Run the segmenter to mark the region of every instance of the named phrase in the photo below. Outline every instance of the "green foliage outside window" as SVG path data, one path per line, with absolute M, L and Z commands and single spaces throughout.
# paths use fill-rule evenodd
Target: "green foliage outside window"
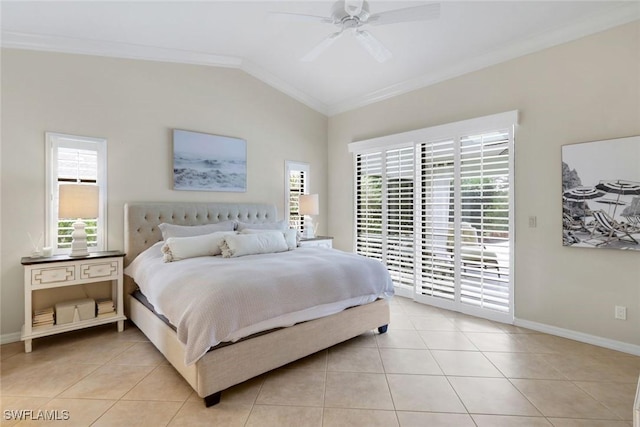
M 72 239 L 71 235 L 74 229 L 73 224 L 76 220 L 58 220 L 58 248 L 70 248 L 71 246 Z M 84 220 L 85 224 L 85 231 L 87 235 L 87 247 L 97 247 L 97 219 L 88 219 Z
M 470 178 L 461 180 L 462 211 L 466 221 L 470 222 L 473 225 L 483 223 L 486 235 L 494 237 L 507 237 L 508 233 L 505 229 L 508 223 L 509 215 L 508 209 L 509 197 L 508 177 L 500 177 Z
M 507 177 L 486 177 L 482 178 L 474 178 L 462 179 L 461 183 L 462 193 L 462 209 L 466 221 L 478 225 L 484 222 L 484 229 L 488 236 L 499 237 L 506 237 L 508 233 L 505 228 L 508 223 L 509 214 L 508 210 L 509 190 Z M 382 234 L 382 177 L 378 175 L 365 175 L 359 177 L 359 188 L 356 195 L 357 201 L 358 218 L 361 223 L 366 223 L 366 229 L 361 231 L 367 234 Z M 413 225 L 413 208 L 399 206 L 396 202 L 389 202 L 388 207 L 388 221 L 394 233 L 397 228 Z M 410 205 L 414 205 L 410 197 L 413 193 L 413 179 L 390 179 L 387 185 L 388 193 L 400 196 L 405 200 L 411 200 Z M 450 208 L 450 218 L 454 217 L 453 193 Z
M 362 223 L 366 223 L 366 228 L 359 232 L 367 234 L 382 234 L 382 177 L 378 175 L 365 175 L 359 177 L 359 187 L 356 195 L 357 201 L 357 211 L 358 221 Z

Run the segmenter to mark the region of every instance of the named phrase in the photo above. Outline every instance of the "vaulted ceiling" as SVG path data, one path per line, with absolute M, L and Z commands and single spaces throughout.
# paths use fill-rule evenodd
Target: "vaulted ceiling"
M 640 1 L 441 1 L 439 19 L 400 23 L 366 28 L 394 54 L 390 60 L 380 63 L 370 56 L 353 37 L 343 36 L 311 62 L 299 61 L 306 53 L 337 28 L 333 25 L 313 22 L 286 22 L 270 19 L 270 12 L 286 12 L 329 17 L 334 2 L 327 1 L 235 1 L 104 2 L 87 1 L 67 2 L 2 2 L 2 47 L 8 47 L 191 63 L 240 68 L 324 114 L 331 115 L 571 40 L 640 18 Z M 423 1 L 385 1 L 369 0 L 371 14 L 431 3 Z

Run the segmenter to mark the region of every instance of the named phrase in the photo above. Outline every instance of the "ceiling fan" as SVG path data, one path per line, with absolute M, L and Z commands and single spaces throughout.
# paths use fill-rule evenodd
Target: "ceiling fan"
M 363 48 L 380 63 L 387 61 L 392 57 L 392 53 L 375 37 L 363 27 L 426 20 L 438 18 L 440 13 L 440 3 L 435 2 L 413 7 L 392 10 L 375 14 L 370 13 L 367 1 L 361 0 L 338 0 L 332 7 L 330 17 L 281 12 L 270 12 L 270 16 L 277 20 L 331 24 L 337 26 L 338 30 L 328 36 L 302 57 L 301 61 L 309 62 L 314 60 L 346 32 L 351 32 Z

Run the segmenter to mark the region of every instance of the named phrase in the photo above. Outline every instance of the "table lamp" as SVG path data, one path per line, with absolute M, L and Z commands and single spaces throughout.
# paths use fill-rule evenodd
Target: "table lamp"
M 59 187 L 59 219 L 77 219 L 73 224 L 74 231 L 71 233 L 72 240 L 70 257 L 84 257 L 89 255 L 87 247 L 87 235 L 85 231 L 85 224 L 81 219 L 94 219 L 98 217 L 99 193 L 99 189 L 97 185 L 85 184 L 61 184 Z
M 310 216 L 319 214 L 319 198 L 318 194 L 312 194 L 308 195 L 299 195 L 299 214 L 305 216 L 305 225 L 303 234 L 302 238 L 315 238 L 315 231 L 313 223 L 313 220 Z

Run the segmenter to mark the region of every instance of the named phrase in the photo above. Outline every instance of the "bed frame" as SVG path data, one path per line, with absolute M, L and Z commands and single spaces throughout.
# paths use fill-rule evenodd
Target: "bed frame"
M 214 405 L 220 401 L 222 391 L 232 386 L 376 328 L 381 333 L 386 332 L 390 316 L 387 300 L 379 300 L 362 306 L 354 307 L 333 315 L 283 328 L 211 350 L 193 365 L 184 365 L 185 352 L 183 344 L 179 342 L 175 331 L 139 301 L 130 295 L 137 287 L 130 277 L 125 276 L 126 309 L 128 316 L 204 400 L 206 407 Z M 169 223 L 183 225 L 199 225 L 229 220 L 251 223 L 273 222 L 277 220 L 276 206 L 270 204 L 194 203 L 127 203 L 124 209 L 125 249 L 125 266 L 129 264 L 138 254 L 162 239 L 158 224 Z

